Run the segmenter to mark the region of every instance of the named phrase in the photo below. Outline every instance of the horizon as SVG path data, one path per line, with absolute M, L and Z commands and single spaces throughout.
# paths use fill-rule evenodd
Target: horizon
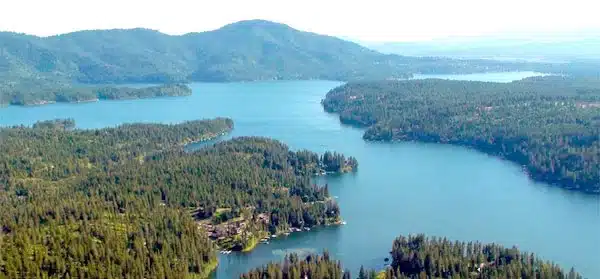
M 514 0 L 492 3 L 483 3 L 473 0 L 458 0 L 451 3 L 432 0 L 402 3 L 382 0 L 373 0 L 367 5 L 334 0 L 321 3 L 315 0 L 299 1 L 258 0 L 251 3 L 233 0 L 226 0 L 205 5 L 183 0 L 173 0 L 166 4 L 160 1 L 143 1 L 139 0 L 123 1 L 111 0 L 83 3 L 73 0 L 60 0 L 49 2 L 33 0 L 7 2 L 0 17 L 0 30 L 44 37 L 88 30 L 127 29 L 141 28 L 155 30 L 168 35 L 178 35 L 215 30 L 225 25 L 245 20 L 260 19 L 284 24 L 299 30 L 361 42 L 418 42 L 460 37 L 482 37 L 506 34 L 577 33 L 583 30 L 600 30 L 600 21 L 595 20 L 594 9 L 584 0 L 575 0 L 566 5 L 562 3 L 550 3 L 535 0 L 524 3 Z
M 424 39 L 397 41 L 375 41 L 363 40 L 347 36 L 341 36 L 325 34 L 311 31 L 303 30 L 282 22 L 258 18 L 250 18 L 228 23 L 212 29 L 199 31 L 191 31 L 179 34 L 173 34 L 167 33 L 161 30 L 142 26 L 123 28 L 119 27 L 100 29 L 102 28 L 92 29 L 80 29 L 62 33 L 43 35 L 7 30 L 0 30 L 0 32 L 6 32 L 31 36 L 46 38 L 65 35 L 79 32 L 96 31 L 123 30 L 134 30 L 139 29 L 152 31 L 171 36 L 182 36 L 195 33 L 199 33 L 215 31 L 230 25 L 244 22 L 257 21 L 264 21 L 284 25 L 290 28 L 303 32 L 308 32 L 328 36 L 332 36 L 344 40 L 360 44 L 374 45 L 392 43 L 413 43 L 464 42 L 468 40 L 518 40 L 545 39 L 552 42 L 575 40 L 583 38 L 588 38 L 600 35 L 600 28 L 591 28 L 569 31 L 553 33 L 549 32 L 523 32 L 501 33 L 495 33 L 467 36 L 452 36 Z

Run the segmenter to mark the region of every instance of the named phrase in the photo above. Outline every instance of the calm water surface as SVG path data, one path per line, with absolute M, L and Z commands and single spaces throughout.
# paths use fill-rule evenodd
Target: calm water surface
M 492 72 L 490 73 L 485 73 L 463 74 L 439 74 L 435 75 L 427 74 L 426 75 L 416 74 L 414 75 L 413 79 L 417 79 L 434 78 L 439 79 L 462 80 L 480 81 L 493 82 L 498 82 L 505 83 L 510 82 L 528 77 L 535 76 L 541 76 L 548 75 L 543 73 L 533 72 Z
M 355 273 L 361 264 L 380 269 L 395 237 L 400 234 L 421 233 L 461 240 L 479 240 L 487 242 L 496 242 L 534 252 L 567 267 L 573 266 L 589 278 L 600 278 L 600 203 L 598 198 L 570 192 L 529 181 L 517 166 L 467 149 L 443 145 L 410 143 L 369 143 L 362 140 L 362 130 L 339 124 L 337 116 L 324 113 L 319 103 L 327 91 L 342 83 L 323 81 L 299 81 L 295 82 L 263 82 L 219 84 L 203 83 L 192 84 L 193 95 L 188 97 L 117 101 L 80 104 L 59 104 L 36 107 L 11 107 L 0 109 L 0 125 L 33 124 L 36 120 L 73 117 L 80 128 L 97 128 L 116 125 L 126 122 L 154 122 L 173 123 L 194 119 L 226 116 L 235 119 L 235 129 L 229 137 L 251 135 L 266 136 L 281 140 L 294 149 L 304 148 L 319 151 L 332 150 L 355 156 L 360 161 L 359 171 L 355 174 L 320 178 L 318 182 L 329 184 L 331 195 L 337 197 L 347 226 L 322 228 L 278 238 L 267 245 L 259 245 L 252 253 L 221 255 L 215 278 L 236 278 L 241 273 L 272 260 L 280 260 L 288 252 L 306 253 L 327 250 Z M 503 78 L 493 74 L 490 79 L 500 81 L 521 78 L 526 74 L 507 73 Z

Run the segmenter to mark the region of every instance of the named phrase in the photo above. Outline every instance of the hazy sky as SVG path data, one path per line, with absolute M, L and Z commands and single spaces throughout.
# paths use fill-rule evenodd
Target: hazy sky
M 397 41 L 424 40 L 452 36 L 467 36 L 520 31 L 568 31 L 586 28 L 600 28 L 600 19 L 597 15 L 598 7 L 592 0 L 499 0 L 495 1 L 481 0 L 387 0 L 343 0 L 189 0 L 3 0 L 0 9 L 0 30 L 21 32 L 43 36 L 85 29 L 97 29 L 142 27 L 156 29 L 169 34 L 178 34 L 215 29 L 225 24 L 244 19 L 265 19 L 285 23 L 299 29 L 324 34 L 347 37 L 367 41 Z

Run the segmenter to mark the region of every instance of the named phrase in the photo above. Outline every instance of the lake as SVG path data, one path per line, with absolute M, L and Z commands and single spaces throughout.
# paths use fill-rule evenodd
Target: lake
M 279 238 L 266 245 L 259 245 L 252 253 L 220 255 L 220 266 L 213 277 L 221 279 L 237 278 L 241 273 L 272 260 L 280 260 L 288 252 L 306 253 L 327 250 L 355 274 L 361 264 L 371 268 L 383 268 L 394 238 L 399 234 L 420 233 L 460 240 L 478 240 L 486 242 L 495 242 L 533 252 L 568 268 L 573 266 L 588 278 L 600 278 L 600 197 L 575 193 L 530 181 L 518 166 L 468 149 L 444 145 L 411 143 L 370 143 L 362 140 L 363 130 L 341 125 L 337 116 L 325 113 L 319 103 L 327 91 L 342 83 L 326 81 L 279 81 L 274 82 L 226 83 L 193 83 L 193 96 L 169 98 L 117 101 L 77 104 L 58 104 L 36 107 L 11 107 L 0 109 L 0 125 L 31 124 L 38 120 L 73 117 L 80 128 L 97 128 L 116 125 L 126 122 L 153 122 L 174 123 L 188 120 L 220 116 L 231 117 L 235 122 L 235 129 L 228 137 L 254 135 L 271 137 L 282 141 L 295 149 L 304 148 L 320 152 L 331 150 L 354 156 L 359 160 L 359 171 L 354 174 L 318 178 L 317 183 L 327 183 L 331 194 L 339 201 L 343 218 L 348 222 L 344 226 L 320 228 Z M 509 81 L 510 77 L 522 78 L 525 74 L 506 73 L 506 77 L 490 76 L 494 80 Z
M 496 82 L 505 83 L 510 82 L 528 77 L 537 76 L 544 76 L 549 74 L 527 71 L 523 72 L 494 72 L 484 73 L 462 74 L 415 74 L 412 79 L 421 79 L 432 78 L 441 79 L 460 80 L 477 81 L 492 82 Z

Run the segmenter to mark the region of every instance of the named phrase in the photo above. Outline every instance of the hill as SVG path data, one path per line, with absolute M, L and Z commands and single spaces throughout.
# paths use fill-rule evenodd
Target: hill
M 436 58 L 418 58 L 383 54 L 341 39 L 297 30 L 286 25 L 262 20 L 248 20 L 227 25 L 217 30 L 174 36 L 147 29 L 122 29 L 81 31 L 49 37 L 39 37 L 8 32 L 0 33 L 0 77 L 19 85 L 26 86 L 31 83 L 49 82 L 112 83 L 158 83 L 192 81 L 209 81 L 214 82 L 260 80 L 301 79 L 353 80 L 403 78 L 413 73 L 454 73 L 517 70 L 531 69 L 531 65 L 519 63 L 502 63 L 493 61 L 477 60 L 467 61 Z

